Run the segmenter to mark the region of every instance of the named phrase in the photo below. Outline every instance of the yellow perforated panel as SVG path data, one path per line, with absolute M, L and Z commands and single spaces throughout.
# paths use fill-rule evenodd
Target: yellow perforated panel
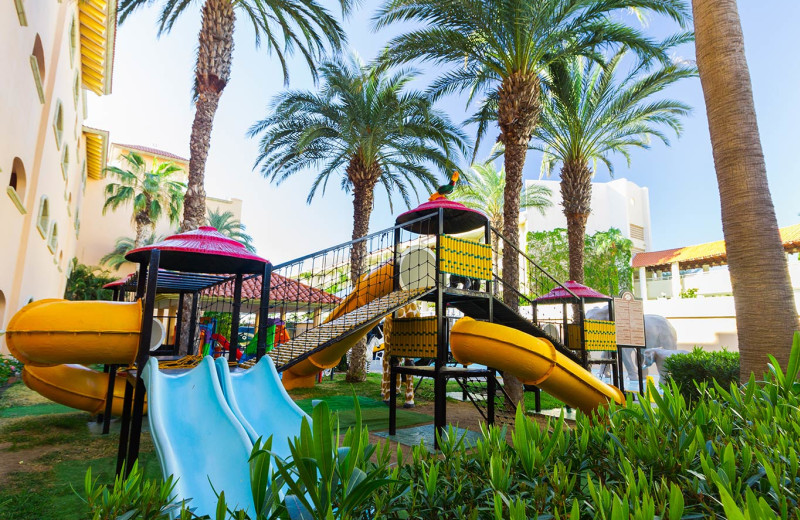
M 589 351 L 613 351 L 617 349 L 615 325 L 613 321 L 599 320 L 584 320 L 585 339 L 586 341 L 585 349 Z M 568 325 L 569 343 L 570 347 L 575 347 L 579 345 L 581 340 L 579 326 L 575 324 Z
M 442 234 L 440 238 L 440 270 L 445 273 L 477 279 L 492 280 L 492 254 L 490 246 L 469 240 L 461 239 Z
M 436 317 L 424 317 L 422 318 L 399 318 L 391 320 L 391 325 L 387 328 L 385 340 L 387 355 L 400 357 L 421 358 L 435 358 L 437 351 L 437 336 Z

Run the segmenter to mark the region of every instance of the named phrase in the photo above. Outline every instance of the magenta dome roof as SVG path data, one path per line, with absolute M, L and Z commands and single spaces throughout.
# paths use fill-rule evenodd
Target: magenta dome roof
M 126 260 L 138 263 L 145 263 L 149 261 L 151 250 L 158 249 L 161 253 L 159 267 L 170 270 L 186 272 L 196 272 L 214 274 L 245 273 L 262 273 L 265 265 L 268 261 L 250 252 L 240 243 L 219 233 L 214 227 L 202 226 L 195 230 L 169 236 L 161 242 L 131 250 L 126 255 Z
M 571 280 L 563 283 L 563 286 L 571 291 L 575 296 L 589 300 L 601 300 L 606 301 L 611 300 L 611 298 L 589 287 Z M 574 301 L 575 299 L 570 293 L 565 290 L 561 286 L 557 286 L 548 293 L 536 299 L 535 302 L 539 302 Z
M 401 225 L 426 215 L 434 215 L 442 207 L 444 214 L 444 233 L 460 233 L 470 231 L 483 226 L 487 223 L 488 218 L 483 212 L 469 208 L 458 202 L 444 198 L 433 201 L 427 201 L 415 208 L 398 215 L 395 225 Z M 435 234 L 437 230 L 429 221 L 421 221 L 403 228 L 419 234 Z

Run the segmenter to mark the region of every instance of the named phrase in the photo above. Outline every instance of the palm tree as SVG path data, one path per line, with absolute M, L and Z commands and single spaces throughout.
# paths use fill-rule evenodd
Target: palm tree
M 305 59 L 312 73 L 316 78 L 316 64 L 325 53 L 326 42 L 337 52 L 346 38 L 337 20 L 315 0 L 204 0 L 195 69 L 194 94 L 195 114 L 191 132 L 189 174 L 181 232 L 195 229 L 204 223 L 206 214 L 204 182 L 205 166 L 208 153 L 213 122 L 222 92 L 230 79 L 236 15 L 241 12 L 254 28 L 257 47 L 262 39 L 266 40 L 268 50 L 277 54 L 286 83 L 289 78 L 285 55 L 298 51 Z M 194 8 L 195 2 L 167 0 L 163 2 L 158 34 L 169 32 L 178 18 L 189 8 Z M 155 0 L 121 0 L 119 7 L 120 23 L 124 23 L 128 17 L 141 6 L 153 4 Z M 339 0 L 343 15 L 348 13 L 352 0 Z
M 118 238 L 115 242 L 114 249 L 100 259 L 100 265 L 108 267 L 116 271 L 128 261 L 125 258 L 126 254 L 131 250 L 136 248 L 135 239 L 123 236 Z M 138 247 L 150 245 L 159 242 L 163 240 L 163 236 L 158 237 L 154 234 L 148 234 Z
M 155 163 L 152 170 L 148 170 L 144 159 L 135 151 L 121 156 L 127 170 L 116 166 L 106 167 L 105 171 L 114 175 L 118 181 L 107 184 L 105 188 L 106 200 L 103 207 L 103 215 L 109 208 L 114 212 L 121 206 L 132 202 L 133 208 L 132 219 L 136 229 L 135 248 L 143 245 L 146 232 L 154 233 L 156 224 L 163 216 L 165 212 L 171 224 L 176 224 L 179 220 L 185 185 L 178 181 L 172 180 L 173 175 L 183 170 L 171 162 Z
M 212 210 L 208 212 L 207 221 L 207 225 L 216 228 L 218 232 L 226 236 L 243 244 L 248 251 L 255 253 L 255 248 L 252 242 L 252 237 L 246 231 L 246 226 L 242 224 L 236 219 L 231 211 Z
M 783 367 L 788 363 L 792 331 L 800 329 L 785 256 L 769 189 L 754 105 L 750 77 L 745 55 L 742 31 L 735 0 L 692 0 L 696 38 L 697 63 L 705 99 L 716 173 L 719 186 L 723 229 L 735 306 L 739 346 L 741 356 L 740 373 L 741 381 L 746 381 L 752 372 L 759 376 L 767 369 L 768 354 L 773 354 Z
M 501 129 L 497 140 L 505 146 L 504 159 L 506 174 L 503 234 L 513 243 L 519 243 L 517 218 L 519 213 L 524 164 L 529 142 L 537 126 L 541 107 L 541 80 L 549 64 L 581 54 L 599 60 L 599 50 L 608 45 L 625 44 L 643 57 L 655 56 L 664 61 L 669 60 L 663 47 L 636 30 L 610 18 L 625 8 L 664 14 L 683 25 L 688 21 L 688 11 L 683 0 L 388 0 L 375 16 L 376 28 L 407 20 L 425 25 L 390 40 L 383 59 L 389 64 L 423 60 L 438 64 L 456 66 L 432 84 L 431 91 L 436 96 L 469 90 L 469 101 L 485 95 L 478 113 L 478 134 L 475 150 L 493 119 Z M 504 255 L 503 274 L 506 284 L 517 290 L 519 282 L 519 259 L 517 255 Z M 515 291 L 504 291 L 505 303 L 515 309 L 519 306 Z M 681 33 L 668 39 L 668 44 L 687 40 L 689 36 Z
M 431 100 L 422 93 L 407 89 L 407 84 L 415 77 L 411 71 L 403 70 L 393 73 L 386 70 L 366 67 L 355 57 L 346 61 L 339 58 L 327 62 L 320 67 L 323 85 L 319 92 L 290 91 L 276 97 L 269 115 L 250 129 L 250 136 L 261 136 L 259 156 L 256 163 L 265 177 L 278 184 L 292 175 L 310 168 L 318 170 L 307 199 L 309 204 L 321 186 L 323 191 L 332 175 L 340 177 L 342 189 L 353 194 L 354 220 L 352 239 L 356 240 L 367 234 L 376 185 L 383 186 L 390 198 L 393 192 L 398 192 L 406 205 L 410 205 L 410 191 L 416 191 L 415 181 L 434 190 L 437 178 L 425 166 L 430 165 L 444 173 L 456 168 L 453 159 L 454 151 L 466 152 L 466 137 L 443 113 L 433 108 Z M 352 381 L 365 381 L 366 342 L 355 347 L 347 378 Z M 351 252 L 351 281 L 355 282 L 364 270 L 366 244 L 362 241 L 353 245 Z
M 503 230 L 505 178 L 505 173 L 502 168 L 498 171 L 491 160 L 481 164 L 473 164 L 471 168 L 472 174 L 469 178 L 468 182 L 457 185 L 452 197 L 466 206 L 483 211 L 489 218 L 491 225 L 497 230 Z M 542 215 L 552 204 L 550 197 L 552 193 L 549 188 L 539 185 L 532 185 L 525 188 L 520 196 L 520 209 L 536 208 Z M 493 235 L 492 249 L 497 252 L 499 238 Z
M 680 64 L 669 64 L 649 72 L 647 64 L 640 63 L 620 81 L 614 78 L 625 53 L 624 49 L 615 55 L 603 66 L 579 57 L 551 67 L 552 73 L 547 83 L 547 94 L 532 150 L 543 151 L 542 172 L 549 175 L 557 164 L 561 164 L 561 189 L 563 210 L 566 217 L 569 248 L 569 278 L 580 283 L 584 282 L 584 251 L 586 223 L 591 209 L 591 182 L 594 172 L 592 164 L 599 161 L 605 164 L 613 176 L 613 167 L 609 156 L 614 153 L 622 154 L 630 162 L 629 149 L 634 148 L 648 148 L 651 137 L 670 143 L 661 127 L 669 127 L 678 135 L 681 130 L 680 117 L 689 114 L 690 108 L 679 101 L 668 99 L 653 100 L 654 96 L 681 79 L 692 77 L 697 73 L 693 67 Z

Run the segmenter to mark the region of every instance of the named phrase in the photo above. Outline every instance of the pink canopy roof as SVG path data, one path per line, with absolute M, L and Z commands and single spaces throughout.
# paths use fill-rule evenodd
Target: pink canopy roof
M 611 298 L 591 288 L 574 281 L 569 280 L 562 285 L 578 297 L 591 300 L 592 299 L 610 300 Z M 574 297 L 561 286 L 557 286 L 548 293 L 536 299 L 536 302 L 558 301 L 565 300 L 574 300 Z
M 137 263 L 148 262 L 151 250 L 158 249 L 161 253 L 159 266 L 165 269 L 186 272 L 215 273 L 261 273 L 268 261 L 250 252 L 240 243 L 219 233 L 214 227 L 202 226 L 195 230 L 169 236 L 161 242 L 132 250 L 126 254 L 126 260 Z
M 401 225 L 428 214 L 435 214 L 441 207 L 444 211 L 444 233 L 459 233 L 473 230 L 486 224 L 488 218 L 483 212 L 467 207 L 461 203 L 443 198 L 432 201 L 427 201 L 415 208 L 399 215 L 396 220 L 396 225 Z M 408 226 L 411 231 L 422 234 L 435 234 L 436 230 L 427 220 Z

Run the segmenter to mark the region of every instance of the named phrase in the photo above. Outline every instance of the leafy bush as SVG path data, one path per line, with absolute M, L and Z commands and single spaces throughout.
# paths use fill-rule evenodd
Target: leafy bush
M 89 266 L 79 263 L 75 257 L 71 261 L 71 271 L 67 280 L 64 298 L 68 300 L 110 300 L 113 294 L 112 289 L 104 289 L 103 286 L 111 282 L 115 281 L 116 278 L 107 271 L 95 266 Z
M 22 363 L 17 360 L 13 357 L 9 356 L 0 355 L 0 386 L 4 386 L 10 378 L 21 374 L 22 368 Z
M 600 408 L 592 415 L 579 414 L 573 427 L 566 426 L 563 417 L 541 426 L 518 411 L 508 442 L 506 428 L 489 427 L 473 447 L 451 429 L 440 441 L 441 453 L 432 454 L 419 445 L 407 459 L 398 449 L 396 465 L 389 465 L 389 449 L 368 444 L 368 434 L 359 422 L 339 442 L 338 428 L 327 417 L 328 410 L 322 405 L 314 411 L 313 426 L 305 424 L 299 437 L 292 441 L 293 460 L 282 461 L 270 453 L 270 441 L 256 449 L 251 458 L 251 475 L 257 512 L 251 518 L 240 511 L 227 511 L 222 495 L 216 519 L 234 518 L 407 519 L 411 518 L 446 519 L 636 519 L 723 518 L 749 520 L 800 519 L 800 438 L 796 413 L 800 405 L 800 332 L 796 335 L 785 373 L 774 360 L 762 383 L 752 377 L 743 387 L 700 384 L 698 401 L 688 405 L 674 381 L 664 388 L 664 396 L 652 391 L 654 403 L 628 401 L 625 407 Z
M 667 381 L 674 381 L 682 394 L 688 401 L 695 401 L 701 396 L 697 384 L 706 383 L 711 386 L 715 380 L 722 388 L 727 388 L 732 384 L 738 385 L 740 364 L 739 352 L 720 351 L 710 352 L 696 346 L 690 354 L 676 354 L 664 359 L 664 366 Z
M 136 461 L 132 467 L 128 477 L 117 476 L 112 486 L 98 484 L 97 480 L 92 478 L 91 467 L 87 471 L 84 483 L 85 498 L 91 520 L 171 520 L 176 517 L 186 520 L 196 517 L 186 509 L 185 505 L 172 503 L 171 497 L 175 484 L 171 476 L 166 482 L 142 478 L 142 471 Z

